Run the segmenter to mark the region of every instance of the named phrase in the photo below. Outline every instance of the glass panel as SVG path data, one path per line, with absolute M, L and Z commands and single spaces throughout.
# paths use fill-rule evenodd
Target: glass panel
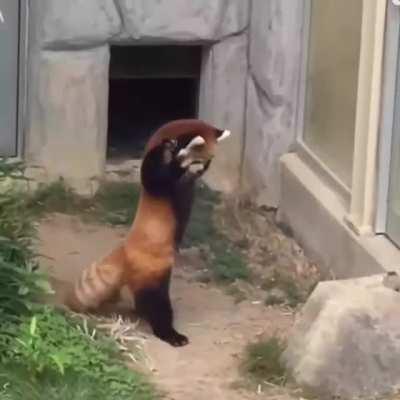
M 392 145 L 392 150 L 390 168 L 390 177 L 388 199 L 387 234 L 400 246 L 400 114 L 399 110 L 400 104 L 400 61 L 398 61 L 397 70 L 396 96 L 395 100 Z M 400 37 L 399 39 L 399 55 L 400 53 Z
M 359 56 L 360 50 L 362 15 L 362 0 L 312 0 L 311 5 L 311 22 L 309 40 L 309 55 L 307 73 L 304 138 L 306 144 L 347 186 L 351 187 L 357 92 Z

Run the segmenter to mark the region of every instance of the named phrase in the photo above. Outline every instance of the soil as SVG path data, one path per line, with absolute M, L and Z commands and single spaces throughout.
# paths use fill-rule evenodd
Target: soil
M 257 393 L 257 388 L 251 385 L 243 385 L 243 377 L 239 367 L 243 352 L 247 344 L 265 336 L 274 335 L 287 336 L 293 324 L 294 314 L 280 307 L 266 307 L 256 291 L 239 304 L 235 304 L 235 299 L 213 283 L 201 283 L 195 278 L 201 266 L 195 265 L 197 259 L 183 255 L 175 269 L 172 284 L 171 295 L 174 306 L 177 330 L 189 336 L 190 344 L 182 348 L 174 348 L 152 336 L 144 323 L 140 323 L 137 329 L 141 331 L 146 339 L 144 348 L 154 367 L 151 373 L 154 381 L 158 387 L 167 393 L 166 398 L 170 400 L 205 400 L 212 399 L 225 400 L 267 399 L 286 400 L 300 398 L 287 389 L 273 388 Z M 60 282 L 67 284 L 73 280 L 86 265 L 102 257 L 123 239 L 128 229 L 84 223 L 76 217 L 57 214 L 53 214 L 41 222 L 39 227 L 40 239 L 40 253 L 44 256 L 43 261 L 51 274 Z

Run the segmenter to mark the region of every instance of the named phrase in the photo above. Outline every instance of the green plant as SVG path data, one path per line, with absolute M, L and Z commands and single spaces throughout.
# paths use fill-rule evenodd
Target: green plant
M 248 268 L 241 255 L 235 250 L 228 245 L 226 249 L 224 250 L 214 248 L 214 256 L 211 261 L 212 265 L 213 273 L 216 280 L 220 282 L 232 282 L 238 279 L 247 280 L 250 278 L 250 273 Z
M 74 213 L 81 208 L 84 202 L 83 200 L 79 198 L 69 186 L 61 178 L 48 184 L 40 184 L 27 201 L 29 207 L 33 213 L 40 216 L 46 213 L 56 212 L 65 213 Z
M 46 190 L 43 188 L 31 199 L 26 192 L 14 188 L 13 179 L 21 179 L 21 165 L 0 161 L 0 351 L 0 400 L 29 400 L 50 399 L 59 400 L 86 399 L 151 400 L 157 397 L 153 388 L 143 377 L 127 368 L 119 357 L 115 344 L 93 330 L 80 328 L 80 324 L 71 317 L 56 310 L 39 304 L 36 300 L 49 289 L 47 281 L 43 275 L 39 273 L 34 247 L 36 234 L 33 216 L 45 212 L 47 206 L 53 210 L 71 210 L 69 206 L 76 196 L 64 187 L 63 183 L 56 183 Z
M 101 335 L 94 329 L 77 329 L 77 321 L 49 307 L 41 307 L 33 316 L 24 318 L 20 325 L 10 326 L 10 338 L 0 346 L 1 364 L 5 366 L 9 363 L 11 370 L 23 365 L 21 372 L 28 376 L 30 384 L 37 388 L 43 385 L 55 393 L 65 386 L 61 377 L 65 378 L 67 382 L 72 382 L 71 376 L 81 377 L 78 385 L 72 385 L 73 390 L 81 390 L 85 387 L 80 384 L 87 384 L 86 391 L 90 396 L 101 393 L 103 399 L 129 399 L 136 395 L 135 399 L 142 400 L 154 399 L 156 395 L 152 387 L 139 374 L 127 369 L 119 359 L 117 349 L 114 343 Z M 3 379 L 10 379 L 7 374 Z
M 56 212 L 70 214 L 78 214 L 89 220 L 94 220 L 115 225 L 128 225 L 132 222 L 139 198 L 139 187 L 137 184 L 125 182 L 103 182 L 93 198 L 84 198 L 78 195 L 61 179 L 48 184 L 42 184 L 26 201 L 31 212 L 36 216 L 40 217 L 47 213 Z
M 191 216 L 185 236 L 183 245 L 188 247 L 193 246 L 207 246 L 210 250 L 208 261 L 214 277 L 218 282 L 225 283 L 229 283 L 239 279 L 246 280 L 250 278 L 250 272 L 241 253 L 233 247 L 233 243 L 220 232 L 215 224 L 214 217 L 214 207 L 220 200 L 220 195 L 210 189 L 205 185 L 200 183 L 197 188 L 195 200 Z
M 138 184 L 123 182 L 105 182 L 100 187 L 93 199 L 93 209 L 101 221 L 112 224 L 125 225 L 131 224 L 138 204 L 140 192 L 140 188 Z
M 286 372 L 280 360 L 286 344 L 279 338 L 274 336 L 265 341 L 262 341 L 248 345 L 246 352 L 245 358 L 242 364 L 242 368 L 246 374 L 257 381 L 265 381 L 277 384 L 283 384 L 286 380 Z
M 26 196 L 11 183 L 0 194 L 0 318 L 3 323 L 11 319 L 16 319 L 21 315 L 26 315 L 39 295 L 50 289 L 43 274 L 39 273 L 34 250 L 36 232 L 31 213 L 26 206 Z M 0 159 L 0 184 L 9 179 L 23 180 L 21 173 L 22 166 L 18 163 L 10 163 Z

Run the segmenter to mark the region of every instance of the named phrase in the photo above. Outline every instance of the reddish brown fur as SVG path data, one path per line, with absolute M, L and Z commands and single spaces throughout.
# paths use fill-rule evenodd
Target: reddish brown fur
M 158 283 L 168 272 L 174 264 L 176 250 L 174 237 L 177 223 L 173 207 L 170 201 L 152 196 L 142 186 L 140 199 L 137 212 L 131 229 L 124 243 L 114 250 L 95 266 L 89 266 L 84 273 L 76 283 L 74 290 L 68 301 L 68 305 L 73 309 L 79 311 L 85 311 L 97 308 L 116 294 L 125 284 L 134 292 Z M 211 159 L 216 145 L 216 129 L 201 121 L 195 120 L 182 120 L 169 123 L 160 128 L 150 139 L 147 145 L 145 154 L 161 144 L 164 139 L 176 139 L 184 135 L 201 135 L 207 143 L 204 147 L 202 156 Z

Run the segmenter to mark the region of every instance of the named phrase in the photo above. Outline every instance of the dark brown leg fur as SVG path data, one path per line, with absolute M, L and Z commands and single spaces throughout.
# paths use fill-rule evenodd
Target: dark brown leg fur
M 165 278 L 160 282 L 158 286 L 146 289 L 142 289 L 135 294 L 135 298 L 136 310 L 140 316 L 147 320 L 151 326 L 154 333 L 157 337 L 173 346 L 178 347 L 183 346 L 189 343 L 189 341 L 187 337 L 177 332 L 173 326 L 173 311 L 169 295 L 170 270 Z

